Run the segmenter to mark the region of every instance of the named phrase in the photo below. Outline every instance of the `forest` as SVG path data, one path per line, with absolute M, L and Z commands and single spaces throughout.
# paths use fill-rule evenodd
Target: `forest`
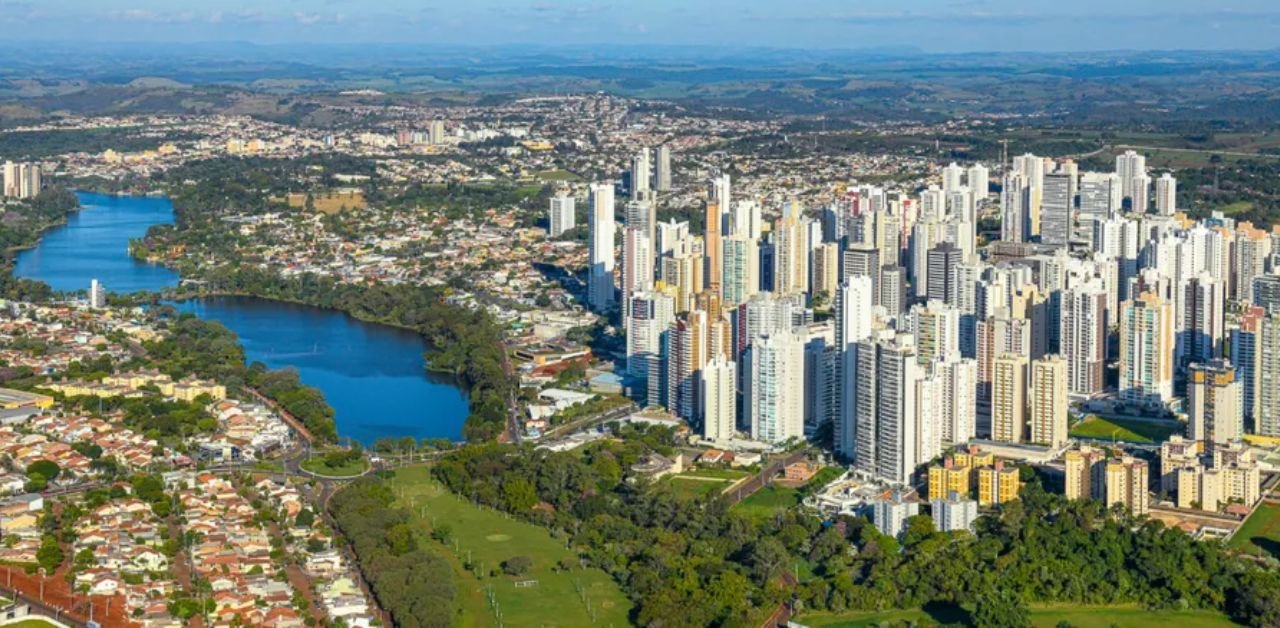
M 635 624 L 650 626 L 748 626 L 786 599 L 801 609 L 841 611 L 910 608 L 941 604 L 976 609 L 970 621 L 981 626 L 1021 626 L 1030 604 L 1136 604 L 1149 609 L 1214 609 L 1248 625 L 1280 625 L 1280 576 L 1227 553 L 1218 543 L 1197 541 L 1160 523 L 1109 510 L 1096 501 L 1071 501 L 1045 491 L 1033 474 L 1020 499 L 979 520 L 976 532 L 939 533 L 927 514 L 912 518 L 901 541 L 881 534 L 865 518 L 843 516 L 829 522 L 800 511 L 782 511 L 760 522 L 732 510 L 718 498 L 691 499 L 677 495 L 667 484 L 624 481 L 621 472 L 646 449 L 631 442 L 596 444 L 580 452 L 553 453 L 498 444 L 472 444 L 450 453 L 433 468 L 434 476 L 457 494 L 548 527 L 568 539 L 585 560 L 611 574 L 636 602 Z M 805 564 L 813 576 L 793 586 L 785 575 Z
M 432 551 L 419 547 L 410 524 L 410 515 L 404 508 L 393 508 L 394 496 L 388 486 L 381 480 L 372 479 L 357 482 L 334 495 L 330 504 L 330 510 L 343 535 L 350 543 L 381 606 L 390 613 L 396 626 L 407 628 L 446 628 L 453 624 L 456 592 L 451 567 L 445 559 Z

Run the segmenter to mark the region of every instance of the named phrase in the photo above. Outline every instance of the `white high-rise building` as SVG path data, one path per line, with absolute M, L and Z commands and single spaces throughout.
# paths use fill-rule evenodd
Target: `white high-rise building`
M 1009 443 L 1022 443 L 1025 439 L 1027 396 L 1027 371 L 1028 361 L 1025 355 L 1006 353 L 995 358 L 992 369 L 991 440 Z
M 710 200 L 717 203 L 723 212 L 729 211 L 732 203 L 731 192 L 731 178 L 729 174 L 722 174 L 710 180 L 709 187 L 709 192 Z
M 616 226 L 613 185 L 596 184 L 591 186 L 589 222 L 590 240 L 588 278 L 588 304 L 597 311 L 609 310 L 615 303 L 614 271 L 615 265 L 615 249 L 614 245 Z
M 1172 216 L 1177 210 L 1177 181 L 1170 173 L 1166 172 L 1159 178 L 1155 181 L 1155 204 L 1156 214 L 1163 216 Z
M 1177 323 L 1177 364 L 1183 367 L 1194 362 L 1207 362 L 1221 356 L 1225 334 L 1225 284 L 1216 280 L 1207 272 L 1202 272 L 1182 282 Z
M 553 238 L 557 237 L 575 227 L 575 200 L 573 196 L 561 191 L 551 198 L 549 202 L 548 218 L 549 228 L 548 235 Z
M 650 240 L 643 229 L 628 226 L 624 232 L 623 251 L 623 264 L 621 272 L 622 313 L 629 315 L 630 302 L 634 294 L 652 289 L 654 284 L 654 257 Z
M 1005 176 L 1002 194 L 1002 205 L 1001 240 L 1011 242 L 1027 242 L 1032 235 L 1030 210 L 1033 191 L 1026 177 L 1018 173 L 1013 173 Z
M 964 169 L 953 161 L 950 164 L 942 168 L 941 174 L 942 180 L 942 192 L 944 197 L 957 190 L 962 186 L 963 177 L 965 173 Z
M 1259 320 L 1256 347 L 1256 359 L 1254 363 L 1255 433 L 1265 436 L 1274 437 L 1280 436 L 1280 315 L 1270 314 Z
M 908 336 L 897 339 L 865 339 L 847 352 L 843 372 L 843 389 L 839 421 L 844 422 L 837 445 L 837 452 L 851 458 L 854 472 L 897 485 L 908 485 L 917 466 L 926 461 L 920 458 L 921 417 L 916 405 L 917 382 L 924 376 Z
M 1151 202 L 1151 178 L 1145 174 L 1140 176 L 1136 176 L 1132 179 L 1130 185 L 1131 195 L 1131 209 L 1136 212 L 1141 213 L 1145 213 L 1149 211 Z
M 1067 389 L 1070 394 L 1082 397 L 1089 397 L 1102 391 L 1104 387 L 1107 335 L 1106 315 L 1107 293 L 1101 282 L 1093 280 L 1066 290 L 1060 300 L 1061 315 L 1060 336 L 1060 348 L 1067 364 Z
M 753 439 L 773 443 L 780 443 L 804 437 L 804 379 L 805 367 L 803 338 L 787 330 L 781 333 L 757 337 L 745 354 L 744 404 Z
M 879 498 L 873 502 L 873 512 L 872 521 L 876 528 L 884 535 L 901 540 L 907 529 L 907 519 L 919 514 L 919 503 L 902 499 L 901 493 L 895 492 L 889 497 Z
M 648 148 L 642 148 L 634 157 L 632 162 L 631 177 L 631 195 L 633 198 L 651 190 L 650 152 Z
M 106 296 L 104 286 L 96 279 L 92 279 L 90 285 L 88 296 L 88 304 L 91 309 L 102 309 L 106 307 Z
M 837 349 L 843 351 L 850 345 L 858 342 L 870 336 L 872 331 L 874 298 L 871 278 L 866 276 L 852 276 L 847 278 L 837 291 L 835 306 L 835 337 Z
M 1120 350 L 1119 393 L 1122 400 L 1137 405 L 1163 405 L 1173 396 L 1174 355 L 1175 346 L 1173 305 L 1151 292 L 1145 292 L 1121 305 L 1120 324 L 1121 333 Z
M 1041 219 L 1041 241 L 1046 244 L 1066 247 L 1074 231 L 1074 202 L 1072 193 L 1075 186 L 1073 178 L 1070 174 L 1054 173 L 1045 176 L 1042 194 Z
M 754 200 L 747 199 L 733 202 L 731 207 L 730 222 L 731 235 L 741 236 L 758 241 L 761 237 L 763 227 L 760 204 Z
M 1114 173 L 1106 173 L 1086 172 L 1081 175 L 1079 187 L 1080 207 L 1080 213 L 1082 220 L 1087 217 L 1095 221 L 1107 220 L 1122 208 L 1123 192 L 1120 176 Z
M 972 192 L 976 205 L 981 206 L 984 204 L 989 195 L 989 170 L 982 164 L 976 163 L 967 170 L 967 185 Z
M 792 215 L 777 219 L 774 228 L 774 292 L 781 294 L 799 294 L 808 293 L 810 250 L 808 245 L 809 237 L 809 229 L 808 220 L 799 216 L 795 211 Z
M 701 370 L 701 386 L 703 413 L 703 437 L 716 442 L 724 442 L 733 439 L 736 431 L 737 365 L 722 354 L 716 354 Z
M 20 189 L 19 176 L 20 169 L 18 164 L 12 161 L 7 161 L 4 165 L 3 178 L 3 186 L 0 190 L 0 196 L 9 197 L 17 197 Z
M 745 302 L 758 292 L 760 282 L 759 255 L 758 244 L 755 239 L 739 235 L 732 235 L 722 240 L 723 251 L 722 292 L 722 302 L 725 307 L 733 307 Z
M 649 405 L 662 405 L 665 391 L 663 384 L 665 374 L 662 368 L 662 357 L 665 337 L 672 325 L 675 316 L 673 296 L 664 292 L 651 291 L 633 294 L 630 303 L 630 309 L 625 318 L 627 349 L 627 370 L 632 376 L 645 381 L 645 399 Z
M 1146 163 L 1145 156 L 1129 149 L 1125 153 L 1116 156 L 1115 171 L 1120 180 L 1122 198 L 1134 200 L 1137 193 L 1144 201 L 1147 197 L 1145 191 L 1135 192 L 1135 180 L 1141 177 L 1146 177 Z M 1145 205 L 1140 206 L 1136 203 L 1132 203 L 1131 207 L 1136 211 L 1145 211 Z
M 663 145 L 656 148 L 656 160 L 654 172 L 654 185 L 657 191 L 662 192 L 666 192 L 672 190 L 671 156 L 669 146 Z

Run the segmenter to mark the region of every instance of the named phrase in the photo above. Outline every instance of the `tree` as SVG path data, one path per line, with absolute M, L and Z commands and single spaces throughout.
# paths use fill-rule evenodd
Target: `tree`
M 520 555 L 509 558 L 501 563 L 502 568 L 505 573 L 512 576 L 521 576 L 527 573 L 532 567 L 533 563 L 532 559 L 526 556 Z
M 61 564 L 64 559 L 64 553 L 55 537 L 51 535 L 45 535 L 42 539 L 41 544 L 37 551 L 36 557 L 38 563 L 48 574 L 52 574 Z
M 1016 592 L 1008 588 L 1004 588 L 995 592 L 982 596 L 978 601 L 972 616 L 973 625 L 979 628 L 1023 628 L 1030 625 L 1029 613 L 1024 601 Z
M 315 515 L 309 508 L 302 508 L 295 517 L 295 525 L 299 527 L 311 527 L 315 520 Z
M 26 472 L 28 476 L 34 473 L 43 476 L 47 482 L 54 482 L 60 474 L 61 470 L 60 466 L 53 462 L 48 460 L 38 460 L 28 465 Z

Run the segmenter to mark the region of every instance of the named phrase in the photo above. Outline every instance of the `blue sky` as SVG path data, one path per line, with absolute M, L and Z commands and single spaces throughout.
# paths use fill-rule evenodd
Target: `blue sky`
M 177 41 L 244 41 L 258 43 L 347 42 L 470 44 L 627 44 L 860 48 L 906 45 L 933 52 L 1032 50 L 1057 51 L 1136 49 L 1252 49 L 1280 47 L 1280 4 L 1274 0 L 1131 0 L 1125 3 L 1108 0 L 737 0 L 25 0 L 0 0 L 0 34 L 20 40 Z

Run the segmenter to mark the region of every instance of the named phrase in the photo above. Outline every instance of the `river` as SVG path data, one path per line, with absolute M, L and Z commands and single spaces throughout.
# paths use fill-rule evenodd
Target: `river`
M 336 311 L 249 297 L 213 297 L 174 304 L 181 310 L 222 323 L 239 335 L 249 361 L 260 361 L 273 368 L 296 367 L 303 382 L 320 389 L 335 410 L 339 435 L 369 444 L 381 437 L 442 437 L 459 440 L 468 410 L 466 393 L 448 379 L 426 373 L 423 355 L 426 347 L 421 336 L 408 331 L 360 321 Z M 18 254 L 15 275 L 42 280 L 58 290 L 85 290 L 96 277 L 109 291 L 161 290 L 178 284 L 178 274 L 164 267 L 136 261 L 127 252 L 128 241 L 144 234 L 150 225 L 172 223 L 174 210 L 167 198 L 118 196 L 79 193 L 83 209 L 69 216 L 67 224 L 48 231 L 37 246 Z

